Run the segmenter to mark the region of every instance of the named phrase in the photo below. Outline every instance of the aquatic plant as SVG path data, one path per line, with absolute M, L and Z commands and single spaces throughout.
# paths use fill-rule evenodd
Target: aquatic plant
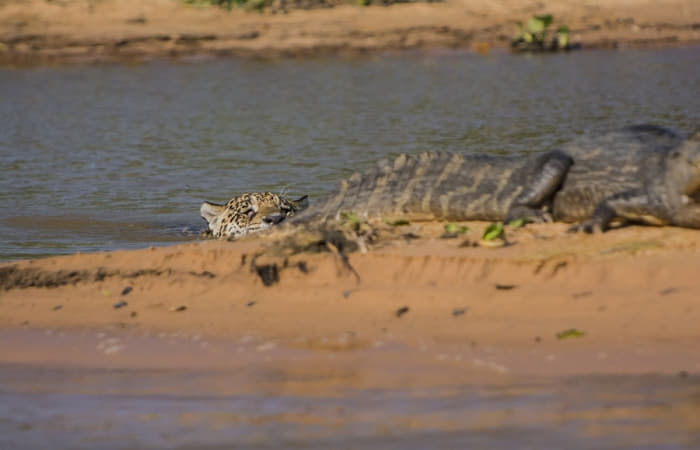
M 572 48 L 569 37 L 569 30 L 568 26 L 564 25 L 559 26 L 553 35 L 549 32 L 549 27 L 553 22 L 553 14 L 534 15 L 524 23 L 517 22 L 518 30 L 511 43 L 512 50 L 518 52 L 539 52 L 548 51 L 569 50 Z

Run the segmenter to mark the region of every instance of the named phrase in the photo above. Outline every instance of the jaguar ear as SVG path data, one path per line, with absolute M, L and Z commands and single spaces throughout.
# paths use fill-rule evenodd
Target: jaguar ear
M 200 208 L 200 213 L 202 217 L 210 224 L 218 217 L 222 214 L 225 208 L 225 205 L 222 205 L 204 201 Z
M 294 206 L 297 211 L 300 211 L 307 208 L 309 204 L 308 199 L 308 195 L 305 195 L 296 200 L 292 200 L 291 202 Z

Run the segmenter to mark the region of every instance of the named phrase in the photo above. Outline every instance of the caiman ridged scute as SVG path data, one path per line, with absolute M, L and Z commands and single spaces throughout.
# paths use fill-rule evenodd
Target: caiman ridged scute
M 476 220 L 505 221 L 522 217 L 531 221 L 556 220 L 568 222 L 582 222 L 574 228 L 588 232 L 606 230 L 614 219 L 658 225 L 674 225 L 700 229 L 700 132 L 687 140 L 667 129 L 651 125 L 636 125 L 599 135 L 585 134 L 557 150 L 526 156 L 502 156 L 468 155 L 443 152 L 427 152 L 414 155 L 400 155 L 392 161 L 383 160 L 365 173 L 356 173 L 342 182 L 336 191 L 313 205 L 292 223 L 311 223 L 337 219 L 344 213 L 354 213 L 361 217 L 401 217 L 412 220 Z

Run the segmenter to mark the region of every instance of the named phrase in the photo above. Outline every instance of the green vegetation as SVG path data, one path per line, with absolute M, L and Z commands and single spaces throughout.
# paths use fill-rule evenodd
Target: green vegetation
M 524 226 L 527 222 L 527 218 L 519 218 L 517 219 L 511 220 L 508 224 L 509 227 L 514 228 L 520 228 Z
M 363 222 L 360 218 L 357 213 L 351 212 L 343 213 L 340 214 L 340 222 L 341 226 L 345 226 L 354 229 L 359 227 Z
M 211 6 L 213 5 L 223 7 L 230 9 L 233 3 L 233 0 L 181 0 L 185 3 L 197 6 Z
M 549 14 L 533 16 L 524 23 L 518 22 L 518 31 L 511 43 L 511 48 L 517 52 L 537 52 L 567 50 L 572 48 L 569 37 L 569 28 L 565 25 L 561 25 L 553 35 L 548 28 L 553 22 L 553 15 Z
M 485 241 L 492 241 L 502 237 L 504 233 L 504 226 L 500 223 L 493 223 L 488 226 L 484 232 L 482 239 Z
M 444 226 L 444 232 L 441 236 L 442 239 L 447 239 L 456 238 L 461 235 L 465 234 L 469 231 L 468 227 L 463 225 L 459 225 L 455 223 L 446 223 Z
M 450 234 L 465 234 L 470 229 L 466 226 L 462 226 L 458 225 L 455 223 L 448 223 L 444 225 L 444 227 L 445 233 Z
M 556 334 L 557 339 L 562 340 L 562 339 L 577 338 L 583 337 L 586 333 L 582 331 L 574 328 L 572 328 L 560 332 Z

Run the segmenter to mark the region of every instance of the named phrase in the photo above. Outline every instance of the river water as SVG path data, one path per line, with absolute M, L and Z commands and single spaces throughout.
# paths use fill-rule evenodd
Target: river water
M 647 375 L 526 376 L 488 368 L 481 359 L 471 359 L 469 348 L 432 344 L 425 353 L 397 342 L 345 352 L 303 350 L 249 336 L 229 340 L 177 333 L 72 332 L 28 330 L 0 330 L 0 342 L 16 342 L 22 352 L 47 355 L 42 365 L 0 363 L 0 448 L 5 449 L 319 449 L 582 449 L 697 449 L 700 445 L 700 377 L 683 373 Z M 432 353 L 446 350 L 465 353 L 460 361 L 437 358 Z
M 233 59 L 209 61 L 160 61 L 143 64 L 0 69 L 0 261 L 68 253 L 163 245 L 196 238 L 181 231 L 202 226 L 198 211 L 201 200 L 222 201 L 241 191 L 270 190 L 315 198 L 332 189 L 338 180 L 382 157 L 426 150 L 522 154 L 547 150 L 587 129 L 608 129 L 632 123 L 653 122 L 688 134 L 700 124 L 700 47 L 659 50 L 597 51 L 555 55 L 515 56 L 496 52 L 486 56 L 460 52 L 385 55 L 368 58 L 250 61 Z M 351 390 L 340 388 L 331 392 L 279 395 L 296 379 L 282 376 L 290 358 L 312 358 L 289 351 L 259 354 L 240 345 L 215 355 L 216 360 L 240 361 L 240 352 L 253 354 L 245 369 L 185 368 L 203 357 L 182 345 L 154 344 L 150 338 L 127 345 L 147 350 L 147 364 L 141 369 L 106 364 L 93 354 L 124 346 L 102 347 L 108 339 L 23 335 L 4 330 L 0 345 L 35 345 L 44 352 L 62 345 L 93 363 L 78 367 L 47 360 L 42 365 L 0 365 L 0 448 L 562 448 L 698 448 L 700 437 L 698 376 L 597 376 L 435 386 L 417 390 L 400 386 Z M 388 363 L 357 365 L 352 371 L 362 380 L 367 370 L 414 373 Z M 169 350 L 187 361 L 174 368 L 154 368 Z M 301 380 L 334 383 L 333 377 L 311 372 Z M 421 370 L 440 374 L 444 368 L 427 364 Z M 248 393 L 225 391 L 252 386 Z M 190 339 L 196 350 L 204 343 Z
M 688 133 L 697 126 L 700 115 L 700 47 L 662 50 L 597 51 L 555 55 L 517 56 L 496 52 L 486 56 L 460 52 L 378 56 L 370 58 L 251 61 L 233 59 L 209 61 L 161 61 L 142 64 L 0 69 L 0 261 L 76 252 L 143 247 L 194 239 L 180 231 L 202 226 L 198 211 L 202 200 L 223 201 L 242 191 L 269 190 L 314 198 L 332 189 L 340 179 L 382 157 L 426 150 L 520 154 L 547 150 L 587 129 L 611 128 L 631 123 L 652 122 Z

